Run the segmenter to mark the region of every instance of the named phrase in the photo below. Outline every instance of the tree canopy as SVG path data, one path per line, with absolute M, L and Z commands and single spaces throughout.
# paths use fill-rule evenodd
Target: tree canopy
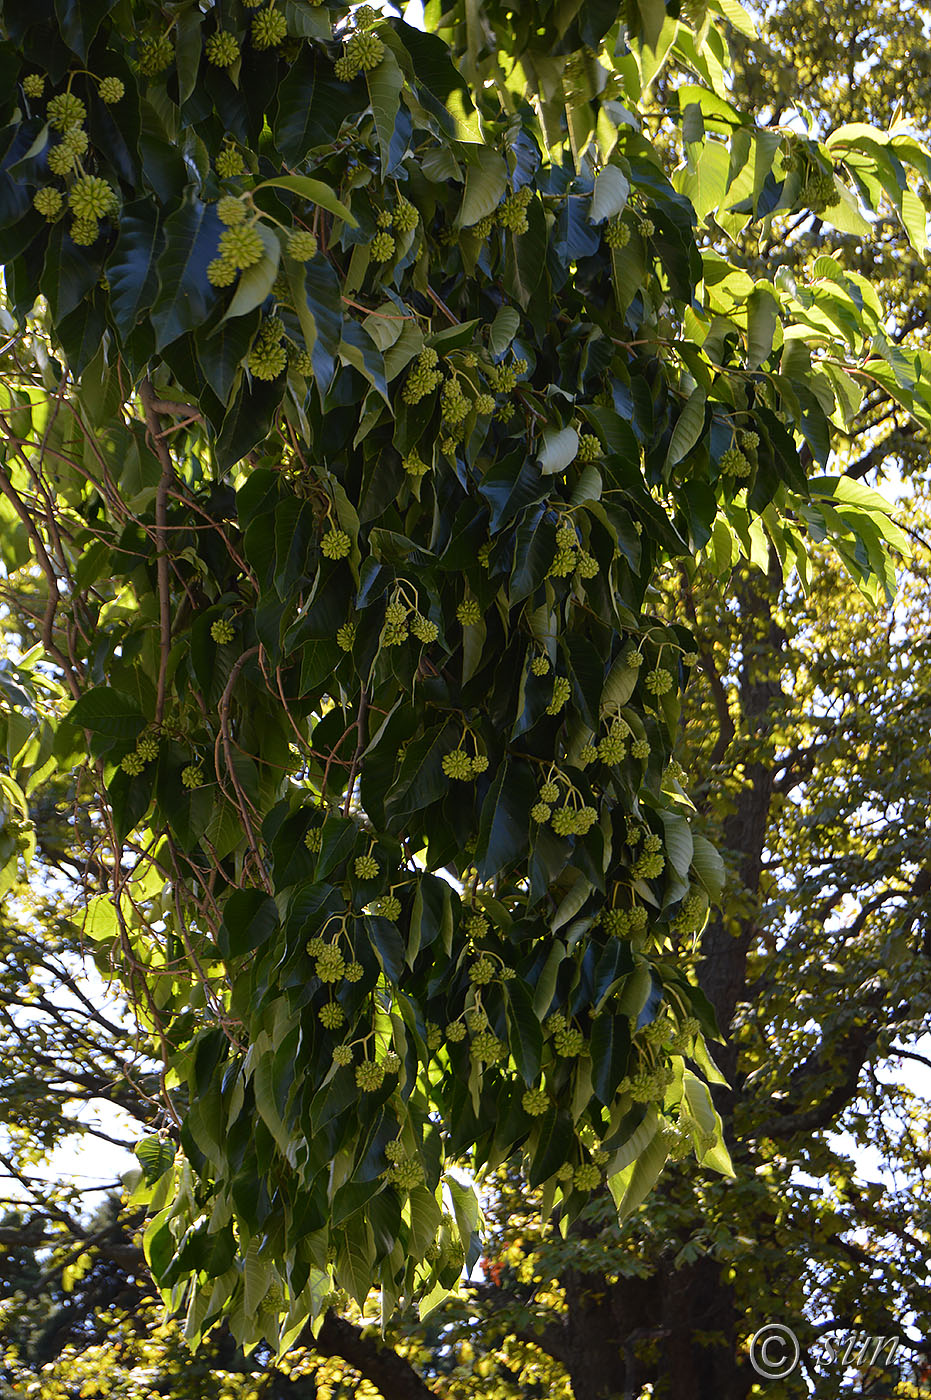
M 223 1316 L 240 1343 L 286 1347 L 345 1290 L 360 1304 L 377 1284 L 385 1317 L 414 1301 L 426 1317 L 478 1255 L 478 1199 L 458 1168 L 487 1173 L 521 1158 L 543 1209 L 568 1225 L 605 1181 L 622 1217 L 644 1200 L 668 1158 L 694 1151 L 699 1171 L 733 1172 L 708 1086 L 723 1079 L 706 1047 L 735 1009 L 695 974 L 695 946 L 726 873 L 682 782 L 691 722 L 685 687 L 707 655 L 694 594 L 667 606 L 670 572 L 722 581 L 749 564 L 808 589 L 812 544 L 826 539 L 871 600 L 893 591 L 892 551 L 909 547 L 883 499 L 829 460 L 874 389 L 926 425 L 928 352 L 895 343 L 869 275 L 825 253 L 808 266 L 745 269 L 726 243 L 794 214 L 867 241 L 872 213 L 890 214 L 921 253 L 929 156 L 909 126 L 779 129 L 733 104 L 726 33 L 754 31 L 733 0 L 675 15 L 661 4 L 426 8 L 425 30 L 362 8 L 125 3 L 4 6 L 0 238 L 9 331 L 2 385 L 4 555 L 22 648 L 7 672 L 6 858 L 9 881 L 32 843 L 24 794 L 73 769 L 90 897 L 82 927 L 104 973 L 122 979 L 160 1077 L 160 1116 L 139 1149 L 148 1266 L 193 1340 Z M 740 904 L 729 903 L 703 946 L 713 980 Z M 747 588 L 742 665 L 771 623 Z M 661 89 L 663 124 L 650 138 L 649 108 Z M 773 693 L 751 678 L 757 721 Z

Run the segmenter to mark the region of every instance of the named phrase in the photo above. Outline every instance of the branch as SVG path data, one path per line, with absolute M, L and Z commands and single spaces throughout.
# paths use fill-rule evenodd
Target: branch
M 139 392 L 145 415 L 148 437 L 162 468 L 155 501 L 155 533 L 160 625 L 160 659 L 155 717 L 156 724 L 160 724 L 163 717 L 166 694 L 168 664 L 171 646 L 171 607 L 167 531 L 167 513 L 169 492 L 174 481 L 174 471 L 169 450 L 160 433 L 157 405 L 162 401 L 156 400 L 150 380 L 146 376 L 141 382 Z
M 410 1364 L 377 1336 L 370 1337 L 344 1319 L 330 1311 L 326 1315 L 318 1336 L 314 1338 L 308 1334 L 303 1343 L 324 1357 L 339 1357 L 347 1362 L 380 1391 L 385 1400 L 437 1400 L 437 1393 L 426 1384 Z

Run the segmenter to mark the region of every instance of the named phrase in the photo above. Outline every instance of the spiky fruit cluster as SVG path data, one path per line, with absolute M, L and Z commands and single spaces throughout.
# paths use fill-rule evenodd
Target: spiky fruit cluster
M 370 854 L 365 854 L 357 857 L 354 862 L 354 870 L 357 878 L 367 880 L 376 878 L 379 873 L 380 867 L 376 858 Z
M 584 1038 L 581 1031 L 574 1027 L 562 1025 L 556 1029 L 553 1040 L 554 1047 L 558 1055 L 567 1058 L 574 1058 L 580 1054 L 584 1046 Z
M 33 203 L 36 210 L 51 222 L 57 218 L 61 212 L 63 205 L 62 195 L 59 190 L 52 186 L 47 186 L 38 190 L 34 196 Z
M 75 180 L 69 193 L 69 206 L 76 220 L 96 220 L 115 212 L 118 207 L 117 195 L 107 181 L 99 177 L 85 176 Z
M 550 806 L 542 801 L 539 801 L 530 808 L 530 816 L 533 821 L 542 824 L 548 821 L 552 814 L 552 810 Z
M 125 87 L 122 81 L 114 76 L 108 76 L 101 80 L 98 87 L 98 92 L 101 99 L 106 105 L 114 105 L 122 99 L 125 93 Z
M 550 669 L 550 662 L 546 655 L 541 654 L 534 657 L 530 665 L 530 669 L 532 674 L 539 677 L 546 675 Z
M 374 262 L 386 262 L 393 256 L 395 249 L 395 240 L 391 234 L 384 229 L 375 234 L 369 246 L 370 255 Z
M 209 36 L 204 47 L 205 56 L 212 65 L 222 69 L 233 67 L 240 58 L 240 48 L 237 38 L 231 33 L 227 31 L 220 31 Z
M 427 1020 L 425 1028 L 425 1042 L 428 1050 L 433 1052 L 440 1048 L 442 1041 L 442 1031 L 438 1024 Z
M 422 476 L 430 470 L 429 464 L 421 459 L 418 453 L 414 449 L 409 454 L 402 458 L 402 465 L 405 471 L 410 475 L 416 478 Z
M 402 235 L 412 232 L 416 228 L 419 221 L 419 215 L 416 206 L 404 196 L 400 196 L 393 212 L 393 221 L 395 229 Z
M 490 385 L 496 392 L 509 393 L 513 391 L 521 375 L 527 372 L 528 364 L 525 358 L 517 358 L 509 365 L 499 365 L 491 366 L 486 373 Z
M 322 832 L 320 828 L 312 828 L 306 834 L 304 838 L 305 847 L 312 853 L 318 852 L 321 848 L 322 844 Z
M 470 780 L 473 776 L 473 760 L 461 749 L 456 749 L 443 757 L 441 766 L 444 774 L 451 779 L 463 781 Z
M 174 59 L 174 50 L 169 35 L 164 34 L 157 37 L 145 37 L 140 44 L 137 62 L 140 73 L 144 76 L 155 76 L 170 66 Z
M 674 928 L 679 932 L 685 935 L 693 934 L 701 931 L 704 924 L 708 906 L 707 898 L 699 891 L 693 889 L 683 900 L 678 913 L 673 921 Z
M 662 852 L 662 843 L 660 838 L 651 832 L 644 840 L 642 852 L 631 868 L 631 874 L 633 878 L 651 879 L 658 877 L 662 872 L 665 866 L 665 858 Z
M 486 956 L 482 956 L 473 963 L 469 969 L 469 978 L 472 983 L 478 985 L 486 985 L 494 979 L 495 973 L 495 963 Z
M 34 73 L 25 76 L 22 81 L 23 90 L 26 96 L 34 99 L 41 98 L 44 92 L 45 82 L 44 76 L 40 74 Z
M 547 1110 L 549 1106 L 549 1099 L 545 1091 L 539 1087 L 535 1087 L 528 1090 L 523 1094 L 522 1103 L 525 1112 L 530 1116 L 535 1117 L 542 1116 Z
M 349 621 L 340 626 L 337 630 L 336 635 L 336 642 L 343 651 L 348 652 L 352 649 L 356 635 L 356 627 L 354 622 Z
M 373 913 L 386 918 L 394 923 L 400 916 L 402 908 L 401 902 L 396 896 L 388 895 L 375 900 L 371 907 Z
M 325 557 L 332 560 L 346 559 L 351 552 L 352 545 L 351 538 L 347 532 L 340 529 L 331 529 L 323 537 L 321 541 L 321 550 Z
M 585 744 L 579 751 L 577 757 L 577 766 L 581 768 L 585 768 L 598 759 L 598 749 L 592 744 Z
M 651 748 L 649 741 L 645 738 L 636 738 L 631 744 L 631 754 L 633 758 L 641 761 L 646 759 L 650 756 Z
M 318 243 L 314 234 L 308 230 L 301 229 L 291 232 L 287 241 L 287 255 L 295 261 L 304 263 L 312 259 L 316 254 L 318 247 Z
M 251 37 L 253 46 L 258 50 L 266 50 L 277 46 L 281 41 L 287 37 L 287 22 L 283 13 L 271 8 L 263 10 L 254 17 L 251 28 Z
M 134 753 L 130 753 L 122 758 L 120 766 L 123 772 L 130 776 L 137 776 L 143 772 L 144 764 L 142 760 Z
M 324 944 L 323 948 L 318 952 L 315 962 L 316 974 L 322 982 L 336 982 L 342 979 L 346 970 L 345 960 L 339 947 L 335 944 Z
M 597 810 L 589 806 L 583 806 L 579 808 L 564 806 L 552 812 L 551 821 L 552 826 L 557 835 L 585 835 L 597 821 Z
M 454 425 L 460 424 L 468 415 L 471 405 L 469 400 L 464 393 L 460 381 L 456 378 L 450 378 L 444 385 L 441 396 L 441 406 L 443 417 L 447 424 Z
M 502 1059 L 505 1053 L 505 1048 L 502 1042 L 490 1030 L 483 1030 L 473 1036 L 471 1043 L 471 1052 L 474 1059 L 488 1063 L 495 1063 Z
M 384 1064 L 374 1061 L 367 1060 L 356 1066 L 355 1077 L 356 1086 L 364 1092 L 377 1092 L 382 1086 L 385 1074 Z
M 803 198 L 813 213 L 819 214 L 836 205 L 839 201 L 835 178 L 833 173 L 819 171 L 810 176 L 804 187 Z
M 139 739 L 137 745 L 136 752 L 143 762 L 148 762 L 153 761 L 158 757 L 159 749 L 159 744 L 157 739 L 152 735 L 147 735 Z
M 313 364 L 312 357 L 309 352 L 289 344 L 287 348 L 288 364 L 297 373 L 309 378 L 313 372 Z
M 608 222 L 604 235 L 605 241 L 610 249 L 621 249 L 629 243 L 630 237 L 630 230 L 628 226 L 621 218 L 618 217 Z
M 652 237 L 655 231 L 654 223 L 651 219 L 644 217 L 639 220 L 638 228 L 640 233 L 643 238 L 648 238 Z
M 743 452 L 738 447 L 730 447 L 722 455 L 719 463 L 720 471 L 726 475 L 732 475 L 739 478 L 749 475 L 751 468 L 751 464 Z
M 663 668 L 656 668 L 647 674 L 645 681 L 646 689 L 652 694 L 658 696 L 668 693 L 672 689 L 673 683 L 672 673 Z
M 532 199 L 532 188 L 528 185 L 506 196 L 497 213 L 499 223 L 511 232 L 517 235 L 524 233 L 528 228 L 527 211 Z
M 627 731 L 622 722 L 615 720 L 611 725 L 606 735 L 598 742 L 597 749 L 598 758 L 608 766 L 614 766 L 620 763 L 626 755 L 626 741 Z
M 380 17 L 378 13 L 371 5 L 363 4 L 354 11 L 352 16 L 353 22 L 357 30 L 363 30 L 371 27 L 378 21 Z
M 445 1032 L 445 1037 L 448 1042 L 455 1043 L 461 1042 L 466 1037 L 466 1026 L 460 1021 L 455 1021 L 447 1025 Z
M 457 606 L 456 615 L 462 626 L 475 626 L 481 619 L 481 610 L 477 600 L 469 598 L 464 600 Z
M 747 430 L 739 433 L 739 439 L 740 447 L 745 451 L 754 451 L 758 448 L 760 440 L 758 435 L 755 431 Z
M 342 1008 L 338 1003 L 328 1002 L 320 1009 L 318 1016 L 321 1023 L 326 1029 L 338 1029 L 344 1022 L 345 1016 Z
M 192 764 L 187 766 L 182 770 L 181 777 L 181 781 L 183 786 L 188 789 L 193 789 L 202 786 L 204 782 L 203 770 L 198 764 Z
M 227 179 L 234 178 L 243 174 L 245 169 L 242 157 L 238 150 L 231 146 L 228 146 L 218 154 L 215 164 L 216 171 L 220 178 Z
M 220 198 L 216 206 L 217 218 L 228 228 L 237 227 L 246 222 L 247 212 L 244 202 L 236 196 L 227 195 Z
M 283 327 L 277 318 L 271 317 L 263 323 L 252 349 L 249 354 L 247 363 L 250 371 L 255 378 L 269 381 L 278 377 L 287 366 L 287 353 L 281 342 Z M 235 234 L 241 231 L 231 229 L 228 234 Z
M 339 1066 L 346 1067 L 352 1063 L 353 1056 L 351 1047 L 347 1044 L 334 1047 L 332 1054 L 333 1061 Z
M 352 64 L 356 72 L 373 70 L 383 61 L 385 53 L 385 45 L 378 36 L 365 32 L 357 32 L 347 42 L 345 48 L 345 56 Z
M 421 1185 L 424 1179 L 424 1170 L 420 1161 L 405 1155 L 396 1159 L 386 1171 L 385 1176 L 389 1182 L 401 1190 L 410 1191 Z
M 580 1190 L 589 1191 L 597 1187 L 601 1180 L 601 1173 L 599 1167 L 593 1163 L 583 1163 L 575 1168 L 572 1179 L 574 1187 Z
M 436 350 L 427 346 L 419 355 L 408 375 L 402 395 L 404 402 L 408 404 L 415 404 L 437 388 L 442 381 L 442 372 L 437 368 L 438 358 Z
M 82 124 L 87 116 L 85 104 L 76 95 L 69 92 L 65 92 L 51 98 L 48 103 L 47 110 L 47 119 L 50 126 L 60 132 L 66 132 L 70 127 Z
M 673 1078 L 673 1072 L 670 1066 L 664 1064 L 652 1070 L 640 1070 L 630 1077 L 629 1091 L 636 1102 L 659 1102 L 664 1098 L 666 1089 Z
M 364 975 L 364 969 L 362 965 L 356 961 L 352 961 L 347 966 L 345 972 L 345 980 L 351 983 L 355 983 L 362 979 Z
M 546 714 L 555 715 L 562 710 L 568 701 L 571 693 L 571 686 L 567 677 L 557 676 L 554 680 L 551 700 L 546 709 Z
M 602 456 L 602 448 L 600 440 L 594 434 L 581 434 L 577 454 L 577 460 L 583 463 L 595 462 Z
M 235 626 L 229 619 L 216 619 L 211 625 L 210 630 L 211 639 L 219 645 L 226 645 L 233 641 L 235 634 Z
M 412 616 L 409 626 L 411 634 L 424 645 L 429 645 L 437 640 L 439 634 L 437 625 L 416 612 Z

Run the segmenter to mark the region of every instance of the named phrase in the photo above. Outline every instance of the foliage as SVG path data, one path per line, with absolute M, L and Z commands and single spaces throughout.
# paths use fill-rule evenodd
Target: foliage
M 911 189 L 930 159 L 907 130 L 837 132 L 821 141 L 757 126 L 728 102 L 721 16 L 753 29 L 732 2 L 686 21 L 651 2 L 619 20 L 615 6 L 427 11 L 427 29 L 295 1 L 276 11 L 122 3 L 104 11 L 66 4 L 4 6 L 5 147 L 0 242 L 11 318 L 2 415 L 7 461 L 0 478 L 13 567 L 34 560 L 45 579 L 40 619 L 21 618 L 74 703 L 9 753 L 14 777 L 80 765 L 102 874 L 83 929 L 131 994 L 151 1051 L 164 1058 L 166 1124 L 142 1143 L 137 1201 L 150 1207 L 146 1260 L 193 1341 L 224 1315 L 240 1343 L 286 1347 L 345 1289 L 361 1305 L 376 1282 L 385 1315 L 415 1299 L 426 1316 L 478 1254 L 478 1202 L 455 1165 L 486 1172 L 522 1154 L 531 1183 L 566 1224 L 605 1178 L 622 1215 L 640 1204 L 672 1151 L 731 1172 L 705 1076 L 718 1078 L 704 1041 L 718 1032 L 689 951 L 721 886 L 721 862 L 694 824 L 673 753 L 699 644 L 656 591 L 671 560 L 689 569 L 700 550 L 721 577 L 742 557 L 807 581 L 809 541 L 827 538 L 872 598 L 892 588 L 890 549 L 906 547 L 881 498 L 827 469 L 833 428 L 850 426 L 864 381 L 926 420 L 927 352 L 891 345 L 870 279 L 824 257 L 806 277 L 753 278 L 703 243 L 702 227 L 735 235 L 784 211 L 814 209 L 841 229 L 870 232 L 856 205 L 888 207 L 922 249 Z M 671 181 L 638 115 L 667 58 L 693 79 L 677 91 L 682 162 Z M 8 696 L 12 733 L 41 696 Z M 20 840 L 23 805 L 11 787 L 6 832 Z

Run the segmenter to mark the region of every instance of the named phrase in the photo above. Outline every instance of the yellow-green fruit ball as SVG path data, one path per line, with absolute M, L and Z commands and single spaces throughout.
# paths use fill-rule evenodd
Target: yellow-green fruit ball
M 243 174 L 245 167 L 240 153 L 232 148 L 227 148 L 219 153 L 216 159 L 215 166 L 217 174 L 224 179 L 234 178 Z
M 416 613 L 410 623 L 410 631 L 421 643 L 428 645 L 436 641 L 438 637 L 438 629 L 435 623 Z
M 384 230 L 377 233 L 373 238 L 370 245 L 370 253 L 373 260 L 377 262 L 384 262 L 391 258 L 395 250 L 395 241 L 391 234 Z
M 134 752 L 125 756 L 121 761 L 120 766 L 123 772 L 130 776 L 138 776 L 143 772 L 144 766 L 144 762 Z
M 240 57 L 240 49 L 238 41 L 232 33 L 222 31 L 211 35 L 207 40 L 204 49 L 208 61 L 213 65 L 222 69 L 232 67 Z
M 306 833 L 304 843 L 307 849 L 312 853 L 317 852 L 321 849 L 322 843 L 322 832 L 320 828 L 313 828 Z
M 591 1190 L 599 1185 L 601 1178 L 601 1173 L 598 1167 L 593 1163 L 583 1163 L 576 1168 L 573 1175 L 573 1185 L 580 1190 Z
M 352 546 L 351 539 L 348 533 L 342 530 L 336 529 L 328 532 L 321 540 L 321 549 L 325 557 L 332 560 L 337 560 L 345 558 L 350 554 Z
M 138 60 L 139 71 L 145 76 L 155 76 L 171 65 L 174 57 L 174 51 L 170 38 L 166 35 L 162 35 L 156 38 L 144 38 L 140 45 Z
M 530 668 L 533 675 L 540 677 L 548 674 L 550 667 L 549 659 L 544 655 L 538 655 L 533 658 Z
M 335 1047 L 333 1051 L 333 1060 L 338 1066 L 345 1067 L 351 1064 L 353 1056 L 351 1047 L 347 1045 L 341 1045 Z
M 96 241 L 99 235 L 99 225 L 96 219 L 75 219 L 72 223 L 70 230 L 70 237 L 76 246 L 90 246 Z
M 469 970 L 469 977 L 471 982 L 477 985 L 486 985 L 494 979 L 495 966 L 491 959 L 483 956 L 473 963 Z
M 266 50 L 275 47 L 287 36 L 287 23 L 283 14 L 273 9 L 267 9 L 256 15 L 252 23 L 251 35 L 253 46 L 259 50 Z
M 63 143 L 50 150 L 48 157 L 48 165 L 51 173 L 58 176 L 65 176 L 73 169 L 75 162 L 74 154 Z
M 673 678 L 669 671 L 662 668 L 657 668 L 646 676 L 645 683 L 647 690 L 651 693 L 658 696 L 669 692 L 673 684 Z
M 211 638 L 218 644 L 223 645 L 227 644 L 233 641 L 235 634 L 235 628 L 233 623 L 226 619 L 217 619 L 211 624 L 210 631 Z
M 473 599 L 466 599 L 457 606 L 456 613 L 458 621 L 464 626 L 474 626 L 481 620 L 481 610 L 477 601 Z
M 342 650 L 347 652 L 351 651 L 356 635 L 356 625 L 352 622 L 347 622 L 340 627 L 337 631 L 336 636 L 337 643 Z
M 238 278 L 238 270 L 235 264 L 227 258 L 219 257 L 208 262 L 206 273 L 209 284 L 219 288 L 228 287 Z
M 22 81 L 23 90 L 26 95 L 31 98 L 41 98 L 43 94 L 45 85 L 45 77 L 39 74 L 29 74 L 24 77 Z
M 642 760 L 648 758 L 651 751 L 649 741 L 645 739 L 635 739 L 631 745 L 631 754 L 635 759 Z
M 356 1067 L 355 1078 L 357 1087 L 364 1092 L 371 1092 L 379 1090 L 383 1084 L 385 1070 L 383 1065 L 374 1061 L 365 1061 Z
M 522 1105 L 526 1113 L 533 1117 L 542 1116 L 547 1110 L 549 1106 L 549 1100 L 545 1091 L 540 1087 L 528 1089 L 522 1097 Z
M 83 102 L 74 94 L 67 92 L 50 98 L 47 109 L 47 117 L 50 126 L 61 132 L 66 131 L 69 127 L 83 123 L 86 118 L 86 108 Z
M 117 205 L 117 198 L 111 186 L 104 180 L 98 177 L 85 176 L 74 182 L 69 194 L 69 206 L 76 219 L 82 220 L 99 219 L 112 212 Z
M 604 235 L 608 247 L 612 249 L 621 249 L 630 241 L 630 229 L 619 217 L 608 223 Z
M 313 363 L 312 356 L 304 349 L 288 346 L 288 359 L 289 365 L 294 371 L 308 379 L 313 373 Z
M 188 765 L 182 770 L 181 777 L 181 781 L 183 786 L 188 789 L 193 789 L 203 785 L 204 780 L 203 775 L 203 771 L 199 765 Z
M 547 822 L 550 818 L 552 814 L 552 810 L 550 806 L 543 802 L 538 802 L 530 809 L 530 815 L 531 819 L 539 824 Z
M 287 363 L 287 356 L 284 347 L 279 344 L 270 344 L 260 341 L 252 350 L 248 358 L 248 367 L 254 377 L 261 380 L 270 381 L 276 378 L 285 370 Z
M 343 1023 L 345 1018 L 342 1008 L 338 1003 L 331 1002 L 324 1005 L 318 1013 L 320 1022 L 328 1029 L 338 1029 Z
M 475 754 L 471 761 L 473 774 L 478 775 L 486 771 L 488 767 L 489 763 L 488 757 L 483 754 Z
M 358 982 L 364 975 L 364 968 L 360 963 L 353 961 L 348 964 L 345 970 L 345 980 L 352 983 Z
M 50 221 L 58 217 L 63 207 L 63 201 L 61 193 L 55 187 L 47 186 L 37 191 L 32 202 L 37 211 Z
M 241 199 L 235 196 L 228 195 L 223 197 L 217 202 L 216 212 L 219 219 L 226 227 L 231 228 L 236 227 L 245 222 L 247 214 L 245 205 Z
M 137 756 L 144 762 L 149 762 L 154 760 L 158 757 L 159 745 L 156 739 L 152 737 L 145 737 L 139 740 L 136 750 Z
M 233 263 L 237 268 L 246 269 L 260 261 L 264 252 L 264 244 L 257 228 L 253 225 L 241 225 L 238 227 L 228 228 L 220 235 L 218 249 L 219 256 Z
M 453 1043 L 461 1042 L 465 1038 L 466 1032 L 466 1026 L 460 1021 L 456 1021 L 447 1025 L 445 1032 L 446 1041 Z
M 577 1029 L 572 1027 L 562 1027 L 555 1032 L 554 1039 L 554 1047 L 558 1055 L 568 1058 L 577 1057 L 584 1045 L 584 1039 L 581 1032 Z
M 368 71 L 373 69 L 381 63 L 384 57 L 385 49 L 384 43 L 376 35 L 368 33 L 357 33 L 350 38 L 346 46 L 346 55 L 356 66 L 357 70 Z
M 318 246 L 317 240 L 314 234 L 307 230 L 295 230 L 289 235 L 287 243 L 287 253 L 289 257 L 298 262 L 307 262 L 315 256 Z
M 553 685 L 553 692 L 551 700 L 546 712 L 552 715 L 559 713 L 567 702 L 571 693 L 570 681 L 564 677 L 555 677 Z
M 442 771 L 448 777 L 455 780 L 468 781 L 473 775 L 472 759 L 463 751 L 459 749 L 445 755 L 442 761 Z
M 367 880 L 376 878 L 379 873 L 380 867 L 376 858 L 370 854 L 365 854 L 356 858 L 354 862 L 354 869 L 356 877 L 360 879 Z
M 85 154 L 88 148 L 89 142 L 87 134 L 81 127 L 76 125 L 68 129 L 62 136 L 59 149 L 65 150 L 73 157 L 79 157 Z
M 108 105 L 113 105 L 121 100 L 125 92 L 125 87 L 122 81 L 114 76 L 104 77 L 100 82 L 98 90 L 101 100 Z

